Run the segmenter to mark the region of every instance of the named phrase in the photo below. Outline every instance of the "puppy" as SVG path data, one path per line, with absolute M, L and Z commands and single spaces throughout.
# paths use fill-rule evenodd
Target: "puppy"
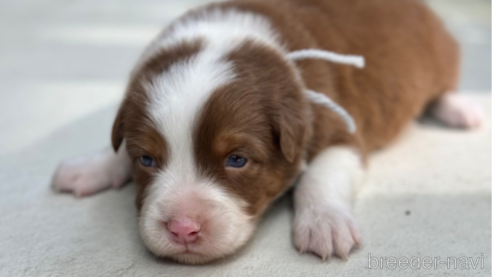
M 110 187 L 120 187 L 132 178 L 137 187 L 136 204 L 139 214 L 140 233 L 144 243 L 156 255 L 171 258 L 183 263 L 205 263 L 233 253 L 251 237 L 260 218 L 270 204 L 292 186 L 298 177 L 294 191 L 295 216 L 293 230 L 294 245 L 302 252 L 312 252 L 325 259 L 333 255 L 346 259 L 351 249 L 361 244 L 361 236 L 349 207 L 354 182 L 369 152 L 384 146 L 394 139 L 407 124 L 427 110 L 443 123 L 453 127 L 470 128 L 478 126 L 484 119 L 479 109 L 456 94 L 459 70 L 459 48 L 438 18 L 422 3 L 416 0 L 240 0 L 209 5 L 192 11 L 173 22 L 146 49 L 131 74 L 125 97 L 117 114 L 112 131 L 112 149 L 62 162 L 54 176 L 53 183 L 55 190 L 72 192 L 78 196 L 86 196 Z M 365 56 L 367 66 L 362 69 L 315 59 L 293 62 L 287 54 L 300 49 L 318 49 Z M 342 119 L 330 109 L 309 101 L 305 94 L 308 89 L 321 92 L 347 111 L 357 125 L 356 133 L 348 132 Z

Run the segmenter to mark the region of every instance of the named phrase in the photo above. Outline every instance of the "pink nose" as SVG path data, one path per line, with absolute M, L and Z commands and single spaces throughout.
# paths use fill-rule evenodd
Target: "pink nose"
M 192 220 L 188 219 L 182 220 L 173 220 L 169 221 L 167 227 L 169 231 L 172 235 L 175 241 L 181 243 L 191 243 L 196 241 L 198 237 L 200 230 L 200 224 Z

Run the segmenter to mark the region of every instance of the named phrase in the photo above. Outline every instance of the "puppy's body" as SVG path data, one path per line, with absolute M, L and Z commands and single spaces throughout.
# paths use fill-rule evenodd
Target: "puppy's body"
M 455 41 L 445 30 L 439 19 L 421 2 L 412 0 L 392 1 L 385 0 L 363 1 L 358 0 L 338 1 L 317 0 L 299 1 L 273 0 L 275 1 L 246 1 L 230 2 L 225 5 L 267 16 L 280 36 L 288 51 L 311 48 L 328 50 L 340 53 L 361 55 L 365 57 L 367 66 L 363 70 L 318 60 L 308 60 L 297 63 L 306 87 L 326 94 L 350 112 L 357 124 L 359 130 L 355 136 L 348 135 L 342 122 L 329 111 L 322 107 L 314 105 L 315 118 L 313 126 L 313 137 L 310 142 L 309 151 L 309 159 L 331 144 L 352 144 L 364 154 L 390 142 L 408 122 L 420 115 L 428 104 L 436 100 L 445 93 L 456 90 L 459 70 L 459 49 Z
M 420 1 L 412 0 L 311 0 L 281 0 L 263 1 L 245 0 L 215 4 L 192 11 L 173 23 L 147 48 L 131 75 L 127 92 L 114 124 L 112 140 L 117 155 L 106 152 L 62 164 L 55 175 L 54 184 L 56 188 L 82 194 L 90 194 L 110 185 L 119 186 L 129 179 L 133 167 L 133 177 L 138 188 L 137 202 L 142 238 L 153 253 L 189 263 L 202 263 L 230 254 L 244 244 L 251 235 L 259 218 L 271 202 L 289 188 L 300 173 L 304 163 L 309 164 L 295 188 L 294 242 L 301 251 L 311 251 L 325 258 L 334 254 L 345 258 L 353 247 L 360 244 L 360 235 L 350 211 L 350 197 L 354 180 L 361 168 L 361 161 L 367 153 L 390 142 L 407 123 L 419 115 L 431 104 L 434 115 L 450 125 L 471 128 L 480 122 L 480 114 L 468 104 L 447 93 L 455 89 L 458 77 L 458 47 L 439 21 Z M 365 56 L 366 66 L 363 70 L 311 59 L 294 63 L 285 56 L 291 51 L 312 48 Z M 349 135 L 340 119 L 329 109 L 307 102 L 305 89 L 321 91 L 345 108 L 355 119 L 358 131 Z

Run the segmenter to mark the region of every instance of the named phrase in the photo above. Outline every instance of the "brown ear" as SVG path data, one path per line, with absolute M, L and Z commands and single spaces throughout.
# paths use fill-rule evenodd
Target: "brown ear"
M 285 95 L 281 101 L 279 109 L 279 118 L 278 125 L 279 123 L 280 148 L 288 162 L 294 162 L 296 158 L 300 155 L 306 144 L 310 129 L 308 123 L 307 101 L 299 91 L 290 95 Z
M 116 153 L 123 140 L 124 136 L 124 112 L 125 100 L 121 105 L 116 116 L 115 120 L 113 124 L 112 131 L 111 140 L 113 148 Z

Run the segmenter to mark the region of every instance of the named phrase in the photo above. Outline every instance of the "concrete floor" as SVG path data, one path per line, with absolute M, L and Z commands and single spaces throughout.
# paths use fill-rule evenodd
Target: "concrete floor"
M 290 263 L 300 262 L 290 274 L 297 277 L 309 271 L 313 275 L 347 276 L 358 274 L 369 276 L 391 275 L 392 271 L 365 272 L 367 252 L 373 250 L 380 255 L 413 255 L 420 251 L 429 255 L 479 256 L 485 252 L 486 268 L 479 271 L 419 271 L 420 276 L 490 276 L 490 132 L 489 125 L 479 132 L 468 134 L 432 130 L 427 127 L 412 126 L 403 141 L 372 158 L 367 190 L 362 193 L 355 209 L 358 218 L 366 232 L 366 246 L 346 263 L 336 260 L 320 266 L 316 258 L 304 256 L 298 260 L 290 242 L 288 227 L 290 217 L 287 199 L 276 206 L 250 246 L 231 261 L 193 271 L 181 266 L 157 261 L 147 254 L 136 237 L 132 187 L 116 192 L 108 192 L 87 200 L 77 201 L 70 197 L 53 194 L 48 190 L 50 173 L 60 159 L 93 150 L 109 144 L 109 129 L 116 106 L 122 95 L 128 74 L 142 49 L 163 26 L 188 9 L 207 1 L 191 0 L 169 1 L 161 0 L 140 1 L 132 0 L 90 0 L 68 1 L 58 0 L 14 1 L 0 0 L 0 276 L 140 276 L 148 268 L 147 275 L 202 274 L 210 276 L 254 275 L 269 267 L 273 268 L 269 273 L 284 276 Z M 461 90 L 479 101 L 486 110 L 490 110 L 491 72 L 491 49 L 490 0 L 426 0 L 441 16 L 462 45 L 463 59 Z M 407 221 L 397 216 L 406 209 L 419 216 Z M 270 241 L 278 226 L 286 226 L 278 242 Z M 427 158 L 440 157 L 442 163 L 422 162 L 416 152 Z M 403 162 L 397 157 L 413 154 L 416 162 Z M 412 271 L 392 272 L 401 276 L 414 276 Z M 100 248 L 102 243 L 107 249 L 99 254 L 89 253 Z M 409 188 L 404 185 L 410 183 L 420 184 Z M 286 256 L 283 262 L 278 262 L 284 252 Z M 445 234 L 436 237 L 435 231 Z M 67 247 L 59 250 L 59 243 Z M 127 244 L 122 238 L 130 238 Z M 87 230 L 86 225 L 95 227 Z
M 449 29 L 455 36 L 461 44 L 463 57 L 462 64 L 462 70 L 461 89 L 465 91 L 482 91 L 489 92 L 491 88 L 491 63 L 489 62 L 491 59 L 491 4 L 490 0 L 426 0 L 427 3 L 437 11 L 445 21 Z

